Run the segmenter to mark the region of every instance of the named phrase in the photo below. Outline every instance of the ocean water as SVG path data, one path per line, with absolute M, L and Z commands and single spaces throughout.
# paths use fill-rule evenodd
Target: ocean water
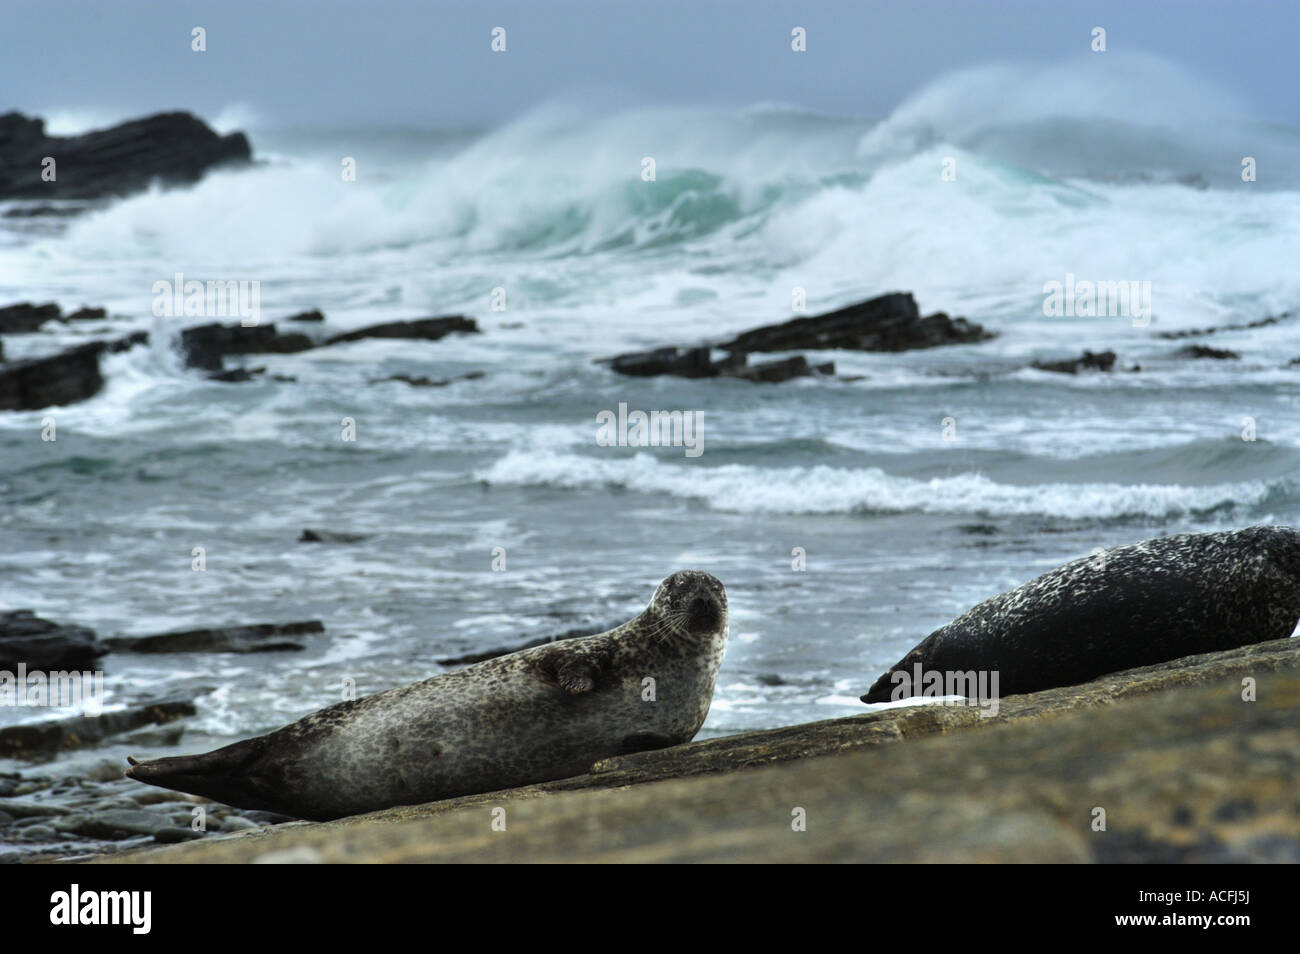
M 118 636 L 230 623 L 322 619 L 327 629 L 302 653 L 105 657 L 109 706 L 206 689 L 178 747 L 138 755 L 195 751 L 270 729 L 339 699 L 346 678 L 365 694 L 438 673 L 436 658 L 635 616 L 667 573 L 692 566 L 718 574 L 731 596 L 731 641 L 704 736 L 864 712 L 856 697 L 911 645 L 973 604 L 1091 550 L 1169 533 L 1300 522 L 1300 365 L 1300 318 L 1192 339 L 1239 352 L 1239 361 L 1188 360 L 1160 332 L 1254 321 L 1300 308 L 1300 131 L 1250 122 L 1224 96 L 1166 65 L 1141 59 L 1075 89 L 1078 72 L 994 67 L 939 79 L 880 120 L 824 116 L 781 105 L 603 110 L 556 102 L 493 130 L 251 128 L 258 168 L 214 173 L 192 188 L 123 198 L 71 219 L 0 219 L 0 304 L 26 300 L 107 306 L 119 319 L 4 339 L 11 361 L 94 337 L 151 329 L 154 345 L 105 357 L 106 389 L 86 403 L 38 412 L 0 412 L 0 603 Z M 913 291 L 923 311 L 963 315 L 998 333 L 989 343 L 895 354 L 826 353 L 841 377 L 776 384 L 616 377 L 594 360 L 625 350 L 714 339 L 792 317 L 793 289 L 804 289 L 810 314 L 897 289 Z M 456 312 L 476 317 L 484 333 L 428 343 L 369 340 L 295 355 L 246 358 L 297 380 L 218 384 L 183 369 L 169 343 L 179 328 L 211 318 L 154 318 L 152 285 L 181 271 L 188 280 L 259 280 L 263 322 L 319 307 L 336 328 Z M 619 407 L 699 413 L 705 450 L 598 446 L 596 415 Z M 1076 280 L 1150 282 L 1151 318 L 1045 316 L 1044 284 Z M 1075 357 L 1084 349 L 1118 351 L 1116 372 L 1068 376 L 1028 369 L 1031 360 Z M 397 373 L 443 378 L 475 371 L 486 376 L 436 389 L 369 380 Z M 304 527 L 370 534 L 355 545 L 299 545 Z M 5 709 L 0 724 L 69 713 Z M 357 182 L 341 181 L 341 157 L 357 159 Z M 1242 157 L 1256 159 L 1258 181 L 1241 181 Z M 40 440 L 44 418 L 56 419 L 57 442 Z M 341 440 L 344 417 L 356 420 L 357 441 Z M 645 156 L 655 158 L 656 181 L 640 178 Z M 192 548 L 202 546 L 207 569 L 192 571 Z M 505 288 L 505 310 L 492 310 L 493 288 Z

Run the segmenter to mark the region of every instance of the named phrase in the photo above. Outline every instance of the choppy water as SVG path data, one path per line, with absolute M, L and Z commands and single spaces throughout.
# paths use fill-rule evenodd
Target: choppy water
M 115 332 L 150 327 L 156 344 L 103 359 L 109 385 L 92 401 L 50 412 L 0 413 L 0 603 L 126 635 L 199 625 L 320 618 L 328 629 L 301 654 L 105 658 L 111 703 L 215 685 L 181 744 L 188 751 L 266 730 L 338 699 L 345 676 L 367 693 L 436 673 L 435 657 L 633 616 L 671 569 L 693 566 L 716 572 L 731 593 L 732 641 L 705 733 L 719 734 L 862 711 L 855 697 L 913 643 L 972 604 L 1078 555 L 1158 534 L 1300 520 L 1300 366 L 1300 319 L 1204 339 L 1240 353 L 1240 361 L 1188 361 L 1158 331 L 1255 320 L 1300 306 L 1300 135 L 1294 130 L 1202 119 L 1233 105 L 1160 64 L 1134 60 L 1120 79 L 1062 94 L 1065 78 L 997 68 L 941 80 L 878 123 L 765 106 L 733 113 L 682 108 L 606 114 L 556 105 L 489 132 L 252 130 L 262 168 L 214 174 L 192 189 L 145 194 L 60 222 L 10 219 L 0 232 L 0 303 L 28 300 L 109 306 Z M 851 381 L 806 380 L 780 385 L 615 377 L 592 360 L 622 350 L 718 337 L 789 317 L 796 286 L 814 312 L 892 290 L 913 290 L 923 310 L 966 315 L 999 333 L 991 343 L 900 354 L 826 354 Z M 337 327 L 460 311 L 477 317 L 485 333 L 428 343 L 367 341 L 296 355 L 249 358 L 299 381 L 217 385 L 182 369 L 163 339 L 190 319 L 152 318 L 152 285 L 180 271 L 189 279 L 260 280 L 263 321 L 318 306 Z M 596 413 L 619 406 L 701 412 L 705 453 L 597 446 Z M 1091 281 L 1151 281 L 1152 322 L 1043 316 L 1043 284 L 1069 274 Z M 1031 359 L 1073 357 L 1085 348 L 1120 352 L 1117 372 L 1070 377 L 1025 369 Z M 58 327 L 4 340 L 10 359 L 43 353 L 103 329 Z M 367 380 L 399 372 L 438 378 L 482 370 L 486 377 L 433 390 Z M 295 543 L 304 526 L 374 534 L 356 545 Z M 1259 182 L 1240 181 L 1241 156 L 1257 158 Z M 340 181 L 340 156 L 357 158 L 358 182 Z M 41 418 L 53 415 L 59 440 L 41 442 Z M 341 418 L 357 421 L 357 442 L 340 440 Z M 656 158 L 657 181 L 641 181 L 642 157 Z M 492 572 L 492 548 L 506 548 L 507 570 Z M 193 547 L 206 548 L 207 570 L 191 571 Z M 506 288 L 506 311 L 490 310 L 493 288 Z M 795 547 L 807 551 L 806 573 L 791 569 Z M 955 419 L 956 441 L 943 440 L 943 419 Z M 10 709 L 0 724 L 34 716 Z

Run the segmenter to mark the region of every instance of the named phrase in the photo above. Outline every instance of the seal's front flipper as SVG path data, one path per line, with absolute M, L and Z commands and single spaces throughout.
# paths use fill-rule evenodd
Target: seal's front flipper
M 596 669 L 585 661 L 578 659 L 567 660 L 557 669 L 556 680 L 561 689 L 570 694 L 579 694 L 592 691 L 596 684 Z

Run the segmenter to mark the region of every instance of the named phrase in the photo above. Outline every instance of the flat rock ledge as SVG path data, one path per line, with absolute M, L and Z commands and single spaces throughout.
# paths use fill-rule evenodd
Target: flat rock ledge
M 300 824 L 96 859 L 98 863 L 371 862 L 716 862 L 1185 862 L 1300 861 L 1300 640 L 1287 639 L 1130 670 L 1085 684 L 1002 699 L 998 715 L 982 719 L 978 707 L 919 705 L 723 738 L 598 762 L 588 774 L 542 785 L 393 809 L 322 824 Z M 494 808 L 505 808 L 506 831 L 493 830 Z M 1242 698 L 1247 679 L 1252 682 L 1255 702 Z M 792 830 L 801 809 L 807 830 Z

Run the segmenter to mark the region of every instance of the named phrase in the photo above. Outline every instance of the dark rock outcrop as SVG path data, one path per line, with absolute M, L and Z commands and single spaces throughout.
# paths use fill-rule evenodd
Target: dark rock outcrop
M 298 540 L 299 543 L 354 543 L 369 539 L 371 535 L 365 534 L 308 529 L 303 530 L 302 534 Z
M 286 319 L 287 321 L 306 322 L 314 322 L 319 323 L 324 321 L 324 316 L 322 312 L 317 309 L 309 310 L 292 316 Z
M 118 339 L 101 342 L 104 350 L 113 353 L 124 351 L 136 346 L 149 343 L 150 337 L 148 331 L 137 331 Z
M 96 343 L 88 343 L 52 356 L 8 364 L 0 372 L 0 410 L 27 410 L 74 403 L 93 397 L 104 386 L 98 359 L 104 347 Z
M 1174 354 L 1179 357 L 1202 359 L 1229 360 L 1240 360 L 1240 354 L 1234 351 L 1226 349 L 1218 349 L 1198 344 L 1194 344 L 1183 347 Z
M 744 333 L 718 346 L 732 352 L 768 352 L 804 349 L 813 350 L 835 349 L 894 352 L 984 341 L 992 338 L 993 334 L 963 318 L 951 318 L 942 311 L 922 318 L 911 293 L 891 293 L 820 315 L 794 319 L 780 324 L 764 326 Z
M 104 351 L 117 352 L 148 341 L 148 332 L 137 332 L 121 339 L 86 343 L 54 355 L 7 364 L 0 369 L 0 410 L 30 410 L 75 403 L 93 397 L 104 386 L 98 358 Z
M 455 316 L 378 324 L 324 339 L 298 331 L 280 333 L 274 323 L 253 325 L 209 323 L 182 330 L 180 338 L 180 350 L 187 366 L 219 373 L 223 371 L 222 358 L 227 355 L 296 353 L 325 345 L 330 345 L 369 338 L 383 338 L 417 340 L 437 340 L 453 332 L 478 333 L 479 329 L 473 319 Z M 289 320 L 315 323 L 317 312 L 295 316 Z M 248 378 L 237 376 L 220 380 L 244 380 Z M 411 379 L 408 383 L 420 383 L 428 379 Z M 441 386 L 436 382 L 429 382 L 429 386 Z
M 109 737 L 149 725 L 165 724 L 180 718 L 196 714 L 196 707 L 190 699 L 171 699 L 145 702 L 124 709 L 95 716 L 83 716 L 0 728 L 0 757 L 15 757 L 27 759 L 52 755 L 61 751 L 92 746 Z
M 94 632 L 86 627 L 61 624 L 35 616 L 32 610 L 16 610 L 0 613 L 0 670 L 15 671 L 19 663 L 24 663 L 29 671 L 74 670 L 92 669 L 97 659 L 108 651 L 108 647 L 97 640 Z
M 712 359 L 711 348 L 702 346 L 694 348 L 661 348 L 650 351 L 624 354 L 607 360 L 612 370 L 625 375 L 642 377 L 668 374 L 688 378 L 733 377 L 754 382 L 774 383 L 816 374 L 826 375 L 834 374 L 834 363 L 811 365 L 803 355 L 749 365 L 746 353 L 731 353 L 720 359 Z
M 288 637 L 324 633 L 324 625 L 318 621 L 302 621 L 282 624 L 260 624 L 180 631 L 141 637 L 119 637 L 106 640 L 107 647 L 116 652 L 155 653 L 219 652 L 248 653 L 305 649 L 303 642 Z
M 747 356 L 751 353 L 765 353 L 806 349 L 836 349 L 893 352 L 983 341 L 995 336 L 979 325 L 940 312 L 922 318 L 911 293 L 892 293 L 827 313 L 750 330 L 715 346 L 667 347 L 618 355 L 601 361 L 618 373 L 633 376 L 673 375 L 692 378 L 731 376 L 755 382 L 778 382 L 813 374 L 834 374 L 834 363 L 811 365 L 803 355 L 749 366 Z M 729 352 L 725 358 L 715 360 L 712 356 L 713 347 Z
M 620 374 L 642 377 L 668 374 L 688 378 L 715 377 L 744 365 L 745 355 L 730 355 L 720 360 L 712 360 L 710 347 L 702 346 L 691 348 L 666 347 L 648 351 L 623 354 L 608 360 L 611 369 Z
M 103 308 L 82 307 L 64 316 L 59 305 L 52 303 L 38 305 L 24 302 L 0 308 L 0 334 L 29 333 L 38 331 L 41 325 L 48 321 L 55 320 L 64 322 L 75 321 L 101 320 L 107 317 L 107 310 Z
M 274 323 L 245 326 L 238 324 L 223 325 L 218 322 L 184 329 L 180 336 L 180 347 L 186 366 L 217 372 L 223 371 L 222 358 L 226 355 L 235 355 L 300 352 L 316 347 L 317 341 L 302 332 L 279 333 Z
M 97 308 L 87 307 L 83 307 L 65 316 L 64 321 L 101 320 L 107 318 L 107 310 L 101 307 Z
M 46 321 L 62 319 L 61 307 L 55 303 L 39 305 L 23 302 L 0 308 L 0 333 L 5 334 L 36 332 Z
M 480 333 L 476 320 L 463 316 L 445 316 L 383 323 L 366 327 L 328 338 L 324 344 L 330 345 L 371 338 L 387 338 L 435 341 L 451 333 Z
M 1220 332 L 1254 329 L 1274 325 L 1293 316 L 1294 312 L 1288 311 L 1275 316 L 1271 316 L 1249 322 L 1204 328 L 1179 330 L 1160 332 L 1158 337 L 1174 340 L 1205 335 L 1210 335 Z
M 1095 353 L 1085 350 L 1080 358 L 1049 362 L 1043 361 L 1034 361 L 1031 366 L 1038 370 L 1060 373 L 1077 374 L 1082 370 L 1095 370 L 1105 372 L 1112 371 L 1117 357 L 1114 351 Z
M 186 112 L 163 113 L 75 136 L 59 137 L 46 135 L 43 120 L 12 112 L 0 115 L 0 199 L 48 198 L 81 199 L 124 195 L 144 190 L 155 180 L 168 184 L 193 183 L 215 165 L 250 162 L 250 145 L 243 132 L 220 136 L 198 118 Z M 54 181 L 42 180 L 44 157 L 52 157 L 57 164 Z

